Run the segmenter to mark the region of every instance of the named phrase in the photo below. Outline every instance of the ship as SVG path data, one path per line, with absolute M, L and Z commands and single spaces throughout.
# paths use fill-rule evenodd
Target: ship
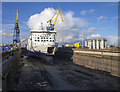
M 58 48 L 58 44 L 56 42 L 56 35 L 57 33 L 54 27 L 59 14 L 60 14 L 62 20 L 63 22 L 62 14 L 59 12 L 63 11 L 60 9 L 60 6 L 57 11 L 55 13 L 52 18 L 47 21 L 48 24 L 49 22 L 49 25 L 45 28 L 43 28 L 43 23 L 41 23 L 41 28 L 40 30 L 36 30 L 34 29 L 30 30 L 30 36 L 28 40 L 27 50 L 29 51 L 28 55 L 31 56 L 40 57 L 44 59 L 46 60 L 44 61 L 52 61 L 52 57 L 51 56 L 55 55 L 55 51 L 56 52 Z M 51 22 L 56 13 L 57 13 L 57 15 L 53 24 L 51 23 L 53 22 Z
M 55 29 L 54 31 L 42 30 L 41 30 L 30 30 L 30 36 L 28 40 L 28 42 L 27 49 L 32 52 L 38 52 L 44 55 L 54 55 L 57 47 L 58 46 L 56 42 L 56 38 L 55 40 L 56 36 L 55 38 L 56 34 L 56 33 Z
M 28 56 L 40 57 L 41 58 L 46 60 L 44 61 L 51 61 L 52 59 L 51 55 L 52 56 L 56 54 L 55 53 L 57 50 L 58 44 L 56 42 L 56 36 L 57 32 L 54 30 L 46 30 L 42 29 L 44 30 L 30 30 L 30 36 L 28 40 L 27 49 L 29 53 L 28 52 Z

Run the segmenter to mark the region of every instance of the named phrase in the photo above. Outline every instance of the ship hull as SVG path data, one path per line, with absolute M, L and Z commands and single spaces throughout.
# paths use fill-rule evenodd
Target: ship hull
M 34 57 L 40 59 L 40 61 L 42 61 L 44 63 L 52 64 L 53 60 L 53 57 L 50 55 L 48 55 L 45 53 L 34 51 L 35 52 L 28 50 L 27 52 L 27 56 L 32 57 Z

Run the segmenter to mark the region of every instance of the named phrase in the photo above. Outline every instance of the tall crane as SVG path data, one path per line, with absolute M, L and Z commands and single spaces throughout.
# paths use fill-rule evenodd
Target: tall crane
M 18 17 L 19 11 L 18 13 L 18 9 L 17 7 L 17 11 L 16 14 L 17 12 L 16 16 L 15 25 L 13 37 L 13 45 L 17 45 L 18 44 L 16 43 L 20 43 L 20 32 L 18 22 Z M 20 45 L 21 44 L 19 44 L 19 45 Z
M 47 30 L 54 30 L 54 26 L 55 26 L 59 13 L 61 17 L 61 20 L 64 22 L 63 18 L 61 13 L 62 11 L 59 5 L 59 7 L 51 19 L 47 21 L 47 23 L 50 22 L 50 26 L 47 27 Z M 57 15 L 53 24 L 51 24 L 51 22 L 53 18 L 56 14 L 57 13 Z M 58 12 L 58 13 L 57 12 Z

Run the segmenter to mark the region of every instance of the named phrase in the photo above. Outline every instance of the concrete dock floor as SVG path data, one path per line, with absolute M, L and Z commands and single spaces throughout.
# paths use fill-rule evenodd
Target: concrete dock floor
M 21 60 L 20 65 L 21 63 L 21 67 L 18 71 L 18 75 L 16 83 L 16 85 L 14 85 L 13 90 L 120 90 L 120 83 L 117 78 L 104 74 L 99 73 L 83 67 L 81 67 L 72 63 L 72 61 L 65 60 L 54 56 L 53 59 L 53 64 L 46 64 L 42 62 L 42 60 L 31 57 L 25 57 Z

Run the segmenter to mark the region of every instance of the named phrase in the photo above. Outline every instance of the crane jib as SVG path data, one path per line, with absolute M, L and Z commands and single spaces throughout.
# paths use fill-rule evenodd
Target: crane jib
M 59 13 L 61 17 L 61 20 L 64 22 L 63 17 L 62 17 L 62 14 L 61 14 L 62 10 L 60 9 L 60 5 L 59 7 L 51 19 L 47 21 L 47 23 L 50 22 L 50 25 L 49 26 L 47 26 L 47 30 L 54 30 L 54 26 L 55 26 Z M 56 18 L 55 19 L 54 23 L 52 25 L 51 22 L 53 18 L 57 14 Z M 58 13 L 57 12 L 58 12 Z

